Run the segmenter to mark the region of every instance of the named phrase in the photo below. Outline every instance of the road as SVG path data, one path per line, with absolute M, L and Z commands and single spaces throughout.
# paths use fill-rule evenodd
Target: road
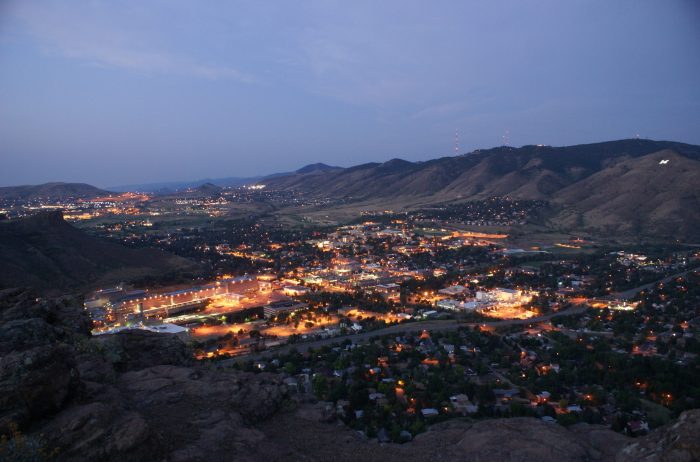
M 400 324 L 381 329 L 361 333 L 286 345 L 276 349 L 236 357 L 236 360 L 257 360 L 273 355 L 289 353 L 293 348 L 300 352 L 304 352 L 310 349 L 340 343 L 348 339 L 356 344 L 368 342 L 373 337 L 426 330 L 431 331 L 452 331 L 464 327 L 484 326 L 489 327 L 499 327 L 515 325 L 524 325 L 549 321 L 553 316 L 579 314 L 587 310 L 587 305 L 582 303 L 570 307 L 562 311 L 527 319 L 521 319 L 490 321 L 477 323 L 466 323 L 455 320 L 432 320 Z
M 684 275 L 696 269 L 694 268 L 678 273 L 674 274 L 659 280 L 646 284 L 624 291 L 615 293 L 603 298 L 615 299 L 622 300 L 628 300 L 632 298 L 640 292 L 647 289 L 652 288 L 659 283 L 665 283 L 671 281 L 671 280 Z

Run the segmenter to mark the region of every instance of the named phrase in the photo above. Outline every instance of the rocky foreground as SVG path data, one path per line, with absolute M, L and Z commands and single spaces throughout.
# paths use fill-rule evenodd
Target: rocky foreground
M 187 346 L 175 337 L 141 331 L 91 338 L 88 321 L 79 301 L 72 299 L 42 300 L 21 289 L 0 291 L 0 433 L 14 436 L 0 442 L 0 460 L 119 461 L 329 461 L 380 460 L 384 462 L 441 460 L 450 461 L 700 461 L 700 411 L 685 412 L 677 421 L 642 438 L 630 439 L 601 427 L 577 425 L 569 429 L 530 418 L 496 419 L 473 423 L 453 421 L 438 424 L 406 445 L 378 444 L 346 428 L 325 411 L 324 404 L 300 404 L 291 400 L 279 374 L 253 374 L 196 364 Z

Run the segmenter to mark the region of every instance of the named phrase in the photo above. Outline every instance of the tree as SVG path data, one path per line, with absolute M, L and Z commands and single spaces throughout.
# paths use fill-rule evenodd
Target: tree
M 328 388 L 328 382 L 325 376 L 318 374 L 313 377 L 313 391 L 315 396 L 320 399 L 324 398 L 327 392 Z

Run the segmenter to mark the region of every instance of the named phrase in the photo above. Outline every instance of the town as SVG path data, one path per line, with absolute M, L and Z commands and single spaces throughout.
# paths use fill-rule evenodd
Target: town
M 698 360 L 700 253 L 679 247 L 649 246 L 645 249 L 613 250 L 578 237 L 528 248 L 513 247 L 506 232 L 493 231 L 492 220 L 482 232 L 475 221 L 426 215 L 425 211 L 398 214 L 370 212 L 348 225 L 285 229 L 246 218 L 194 228 L 163 226 L 158 221 L 116 232 L 114 226 L 94 226 L 93 232 L 136 246 L 153 245 L 205 263 L 208 271 L 193 281 L 163 281 L 153 285 L 106 287 L 86 295 L 85 306 L 94 321 L 94 333 L 100 335 L 127 329 L 142 329 L 178 335 L 194 346 L 197 359 L 226 367 L 284 373 L 296 399 L 326 402 L 326 412 L 368 436 L 382 441 L 407 442 L 434 423 L 451 418 L 477 419 L 525 415 L 564 425 L 580 422 L 597 423 L 632 436 L 642 435 L 698 402 L 700 392 L 691 377 Z M 529 212 L 524 210 L 511 214 L 525 221 Z
M 700 461 L 700 56 L 698 52 L 700 2 L 508 0 L 342 2 L 49 1 L 4 0 L 0 5 L 0 82 L 0 461 L 55 462 L 329 462 L 639 462 Z
M 366 210 L 358 218 L 341 225 L 309 223 L 291 228 L 260 214 L 260 206 L 319 205 L 302 195 L 260 187 L 220 188 L 205 187 L 169 196 L 128 193 L 86 201 L 14 201 L 4 205 L 13 218 L 48 208 L 64 208 L 64 217 L 92 234 L 135 247 L 155 246 L 202 264 L 196 273 L 103 287 L 85 294 L 85 307 L 93 322 L 93 335 L 103 335 L 133 329 L 175 334 L 193 346 L 197 360 L 255 372 L 276 371 L 287 375 L 286 383 L 297 399 L 325 402 L 326 412 L 369 437 L 382 441 L 407 442 L 434 423 L 451 418 L 475 419 L 531 415 L 562 426 L 580 422 L 602 424 L 631 436 L 642 435 L 700 401 L 700 394 L 691 377 L 698 363 L 700 252 L 674 245 L 627 246 L 624 250 L 581 236 L 523 240 L 509 234 L 548 206 L 543 202 L 501 198 L 406 212 Z M 231 220 L 232 207 L 245 203 L 245 212 Z

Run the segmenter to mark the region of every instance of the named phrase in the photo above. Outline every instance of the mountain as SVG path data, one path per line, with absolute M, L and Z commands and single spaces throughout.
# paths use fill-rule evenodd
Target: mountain
M 210 183 L 205 183 L 200 186 L 194 189 L 199 193 L 206 194 L 219 194 L 223 188 L 214 184 Z
M 237 187 L 253 183 L 259 181 L 264 177 L 230 177 L 214 179 L 209 178 L 193 181 L 184 181 L 162 182 L 139 184 L 123 185 L 111 187 L 108 189 L 119 192 L 136 191 L 141 192 L 163 194 L 169 194 L 178 191 L 196 188 L 206 184 L 212 184 L 221 187 Z
M 111 193 L 88 184 L 82 183 L 70 183 L 54 182 L 37 185 L 30 185 L 7 187 L 0 187 L 0 199 L 13 200 L 23 200 L 46 199 L 58 200 L 73 199 L 90 199 L 102 196 L 110 195 Z
M 192 262 L 157 249 L 132 249 L 116 243 L 88 235 L 64 221 L 61 212 L 45 212 L 26 218 L 0 222 L 0 272 L 0 288 L 15 287 L 32 287 L 45 292 L 57 293 L 75 290 L 98 284 L 106 284 L 137 279 L 148 276 L 158 276 L 195 268 Z
M 565 225 L 668 236 L 689 236 L 697 232 L 700 203 L 700 162 L 680 155 L 670 149 L 637 158 L 622 159 L 574 184 L 561 189 L 555 196 L 556 202 L 562 205 L 563 211 L 556 219 Z
M 677 232 L 698 237 L 700 233 L 700 215 L 689 211 L 700 209 L 700 147 L 676 142 L 630 139 L 624 140 L 564 147 L 541 146 L 499 147 L 454 157 L 446 157 L 423 162 L 411 162 L 400 159 L 322 171 L 299 171 L 293 174 L 266 180 L 267 187 L 279 189 L 294 189 L 311 196 L 332 198 L 360 204 L 388 203 L 399 208 L 415 208 L 419 206 L 484 199 L 497 196 L 550 201 L 553 207 L 551 225 L 605 231 L 617 230 L 633 232 L 642 231 L 670 233 Z
M 252 462 L 337 461 L 417 462 L 437 459 L 448 462 L 543 461 L 610 462 L 645 461 L 650 462 L 699 460 L 700 410 L 684 411 L 678 420 L 638 438 L 629 438 L 598 425 L 577 424 L 567 428 L 529 417 L 447 421 L 435 424 L 407 444 L 381 444 L 340 423 L 332 402 L 310 403 L 286 387 L 283 373 L 255 373 L 193 361 L 193 350 L 177 336 L 130 329 L 113 335 L 90 336 L 90 321 L 79 298 L 43 299 L 24 289 L 0 290 L 0 432 L 4 436 L 0 446 L 2 460 L 53 460 L 57 462 L 178 461 L 194 462 L 236 460 Z
M 223 188 L 219 186 L 209 182 L 193 188 L 189 188 L 185 190 L 180 190 L 174 193 L 169 195 L 170 196 L 184 197 L 193 198 L 202 198 L 217 197 L 222 193 Z

